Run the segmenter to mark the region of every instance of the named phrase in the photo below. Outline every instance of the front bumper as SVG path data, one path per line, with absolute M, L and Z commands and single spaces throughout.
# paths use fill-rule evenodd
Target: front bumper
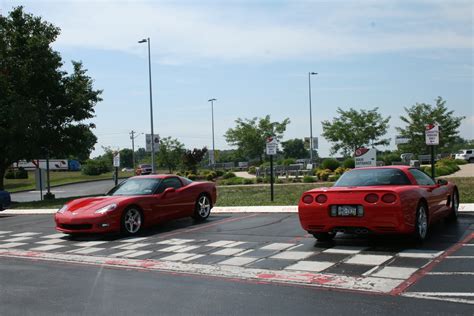
M 55 217 L 56 229 L 61 232 L 71 234 L 103 233 L 118 232 L 120 231 L 120 218 L 118 210 L 113 211 L 105 214 L 79 214 L 72 212 L 56 213 Z

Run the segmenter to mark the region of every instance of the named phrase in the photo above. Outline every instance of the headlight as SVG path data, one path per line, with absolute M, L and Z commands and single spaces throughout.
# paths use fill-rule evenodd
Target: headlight
M 110 211 L 114 210 L 117 206 L 117 204 L 110 204 L 95 211 L 95 213 L 99 214 L 103 214 L 109 211 Z
M 68 208 L 68 206 L 66 205 L 63 206 L 56 212 L 59 213 L 63 214 Z

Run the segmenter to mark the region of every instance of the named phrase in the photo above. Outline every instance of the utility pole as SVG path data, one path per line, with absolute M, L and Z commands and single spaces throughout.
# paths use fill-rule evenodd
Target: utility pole
M 134 139 L 143 134 L 143 133 L 136 134 L 138 133 L 132 130 L 129 134 L 130 134 L 130 138 L 132 142 L 132 168 L 135 169 L 136 162 L 135 159 L 134 140 Z

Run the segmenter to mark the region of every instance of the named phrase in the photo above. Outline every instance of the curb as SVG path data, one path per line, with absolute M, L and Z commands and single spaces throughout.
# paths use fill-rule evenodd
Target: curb
M 215 207 L 212 209 L 212 213 L 218 213 L 216 214 L 225 213 L 297 213 L 298 206 L 234 206 L 232 207 Z M 57 209 L 7 209 L 7 210 L 0 212 L 0 215 L 32 215 L 53 214 L 57 212 Z M 474 203 L 465 203 L 459 205 L 459 214 L 474 215 Z

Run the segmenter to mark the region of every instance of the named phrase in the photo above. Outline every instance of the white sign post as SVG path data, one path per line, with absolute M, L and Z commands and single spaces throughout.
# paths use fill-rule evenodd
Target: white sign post
M 376 150 L 377 149 L 373 148 L 368 149 L 368 148 L 361 147 L 356 150 L 354 155 L 355 163 L 355 168 L 368 167 L 375 167 L 376 165 Z
M 435 176 L 435 167 L 434 150 L 434 146 L 439 145 L 439 126 L 434 124 L 427 124 L 425 127 L 425 139 L 426 145 L 430 146 L 431 156 L 431 171 L 432 175 L 431 175 L 434 180 Z
M 113 165 L 115 170 L 114 175 L 114 179 L 116 187 L 118 184 L 118 170 L 120 166 L 120 152 L 116 151 L 114 152 L 113 153 Z
M 151 134 L 146 134 L 146 151 L 148 152 L 152 152 L 151 137 L 152 139 Z M 154 134 L 154 149 L 156 153 L 159 149 L 160 137 L 158 134 Z
M 267 138 L 266 147 L 266 154 L 270 156 L 270 173 L 271 193 L 271 200 L 273 203 L 274 199 L 274 189 L 273 185 L 274 181 L 273 166 L 273 156 L 277 154 L 278 144 L 277 139 L 273 137 L 269 137 Z

